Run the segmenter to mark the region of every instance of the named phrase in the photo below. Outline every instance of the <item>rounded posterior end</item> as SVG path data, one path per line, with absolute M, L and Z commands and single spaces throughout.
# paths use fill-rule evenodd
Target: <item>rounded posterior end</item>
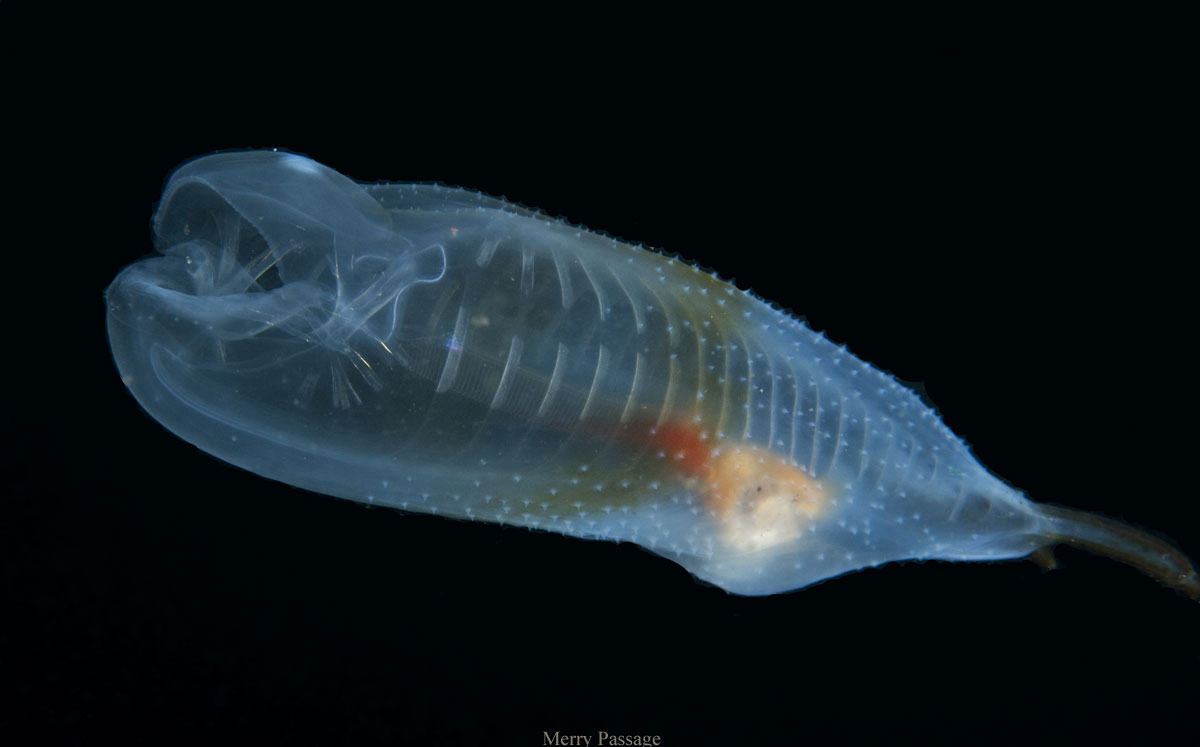
M 1173 573 L 1173 579 L 1162 579 L 1164 585 L 1174 588 L 1185 594 L 1194 600 L 1200 602 L 1200 576 L 1187 558 L 1180 553 L 1176 553 L 1175 558 L 1182 561 L 1184 567 L 1177 567 Z

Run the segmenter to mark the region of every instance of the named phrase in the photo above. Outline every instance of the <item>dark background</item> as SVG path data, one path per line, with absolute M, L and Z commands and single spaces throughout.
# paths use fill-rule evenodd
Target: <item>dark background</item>
M 899 563 L 770 598 L 735 598 L 639 548 L 367 508 L 272 483 L 219 462 L 167 433 L 139 409 L 118 379 L 106 346 L 102 292 L 118 270 L 151 250 L 149 219 L 168 173 L 186 160 L 224 148 L 277 147 L 305 154 L 358 180 L 439 181 L 501 195 L 625 239 L 678 253 L 791 310 L 856 354 L 919 388 L 989 468 L 1037 500 L 1094 510 L 1161 532 L 1200 558 L 1194 479 L 1193 272 L 1195 232 L 1184 226 L 1192 135 L 1170 50 L 1153 39 L 1071 46 L 926 39 L 910 44 L 809 45 L 813 32 L 771 31 L 771 19 L 675 50 L 654 33 L 616 31 L 592 43 L 496 45 L 472 58 L 468 40 L 435 27 L 446 48 L 361 44 L 344 50 L 263 26 L 199 45 L 202 34 L 88 32 L 90 18 L 65 39 L 46 29 L 53 19 L 9 19 L 9 184 L 19 193 L 8 221 L 27 230 L 10 243 L 7 442 L 0 537 L 0 738 L 11 743 L 542 744 L 542 732 L 660 734 L 664 745 L 934 742 L 1179 742 L 1196 739 L 1198 605 L 1129 568 L 1067 549 L 1057 552 L 1064 568 L 1047 574 L 1032 564 Z

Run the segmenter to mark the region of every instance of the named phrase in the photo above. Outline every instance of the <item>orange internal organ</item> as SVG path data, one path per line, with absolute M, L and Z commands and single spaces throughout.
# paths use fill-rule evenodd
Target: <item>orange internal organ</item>
M 678 472 L 702 491 L 705 501 L 721 522 L 722 537 L 729 544 L 745 550 L 761 549 L 794 540 L 828 509 L 830 501 L 824 486 L 785 457 L 753 445 L 720 445 L 711 441 L 704 432 L 686 424 L 671 422 L 654 429 L 652 435 Z

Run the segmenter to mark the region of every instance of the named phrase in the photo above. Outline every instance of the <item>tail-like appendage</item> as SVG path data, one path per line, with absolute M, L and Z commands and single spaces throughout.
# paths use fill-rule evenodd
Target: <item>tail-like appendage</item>
M 1191 562 L 1182 552 L 1164 540 L 1148 532 L 1100 515 L 1061 507 L 1042 504 L 1038 507 L 1050 521 L 1050 529 L 1045 536 L 1055 544 L 1068 544 L 1122 562 L 1137 568 L 1166 586 L 1177 590 L 1200 602 L 1200 576 Z

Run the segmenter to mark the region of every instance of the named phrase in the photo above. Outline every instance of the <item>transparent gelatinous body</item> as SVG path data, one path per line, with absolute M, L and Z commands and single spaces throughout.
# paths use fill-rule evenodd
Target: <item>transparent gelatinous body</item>
M 180 437 L 235 465 L 302 488 L 373 504 L 641 544 L 732 593 L 767 594 L 795 589 L 851 570 L 902 559 L 980 560 L 1023 557 L 1054 543 L 1071 542 L 1126 560 L 1195 597 L 1199 587 L 1188 560 L 1161 540 L 1108 520 L 1033 503 L 985 470 L 927 406 L 898 382 L 753 296 L 683 263 L 473 192 L 436 185 L 361 185 L 298 155 L 248 151 L 205 157 L 181 167 L 168 183 L 154 222 L 160 256 L 126 267 L 107 292 L 109 338 L 122 378 L 144 409 Z

